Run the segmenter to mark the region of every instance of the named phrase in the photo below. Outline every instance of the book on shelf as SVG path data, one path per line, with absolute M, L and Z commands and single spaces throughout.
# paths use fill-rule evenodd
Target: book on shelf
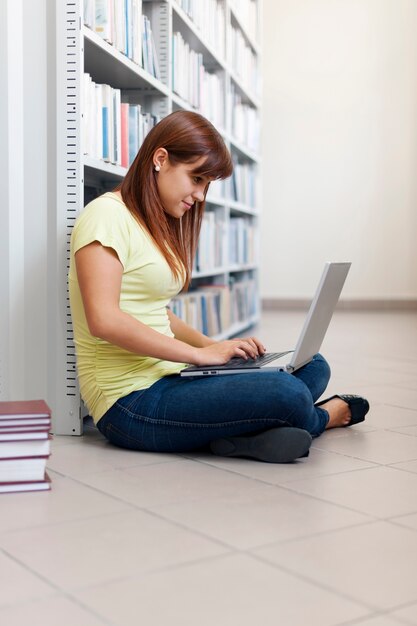
M 197 273 L 221 268 L 224 264 L 224 244 L 223 246 L 225 227 L 223 213 L 216 211 L 206 211 L 203 216 L 201 226 L 198 245 L 195 258 L 194 269 Z
M 35 491 L 43 491 L 51 489 L 51 481 L 49 476 L 47 472 L 45 472 L 43 479 L 39 480 L 22 481 L 12 482 L 6 482 L 0 483 L 0 493 L 26 492 Z
M 159 80 L 161 79 L 158 59 L 157 52 L 152 31 L 151 22 L 149 18 L 145 15 L 142 15 L 142 65 L 144 70 Z
M 243 99 L 232 82 L 227 91 L 227 108 L 229 115 L 228 119 L 233 139 L 251 151 L 258 152 L 260 143 L 260 132 L 259 115 L 257 110 Z
M 172 38 L 172 88 L 175 93 L 206 117 L 216 126 L 223 127 L 225 122 L 223 111 L 223 81 L 216 72 L 207 70 L 204 65 L 202 53 L 194 51 L 185 40 L 180 32 L 174 32 Z
M 222 59 L 224 57 L 225 41 L 225 18 L 224 3 L 219 0 L 206 0 L 203 2 L 200 0 L 176 0 L 176 2 L 200 31 L 203 40 L 215 50 Z
M 254 279 L 248 279 L 232 281 L 231 286 L 225 285 L 202 285 L 197 290 L 176 296 L 170 303 L 170 307 L 174 314 L 201 332 L 209 336 L 215 336 L 225 332 L 236 323 L 243 323 L 253 318 L 257 312 L 256 283 Z
M 31 400 L 27 401 L 0 401 L 0 493 L 15 491 L 40 490 L 50 489 L 50 481 L 46 474 L 46 462 L 50 455 L 51 436 L 49 432 L 51 427 L 51 412 L 47 404 L 42 400 Z
M 229 224 L 229 263 L 232 265 L 247 265 L 254 264 L 256 260 L 256 245 L 255 241 L 256 235 L 256 229 L 250 218 L 231 217 Z
M 84 0 L 84 24 L 126 56 L 141 66 L 142 62 L 142 0 Z
M 258 63 L 256 55 L 246 40 L 240 29 L 232 26 L 230 30 L 229 47 L 229 59 L 233 71 L 238 79 L 243 85 L 253 96 L 258 97 L 260 90 Z
M 84 91 L 82 129 L 84 137 L 84 153 L 90 157 L 127 168 L 133 161 L 146 135 L 161 118 L 159 116 L 143 110 L 140 104 L 125 102 L 129 95 L 122 94 L 120 89 L 113 88 L 106 84 L 95 84 L 89 74 L 84 74 Z
M 226 330 L 230 324 L 230 315 L 229 292 L 228 288 L 223 285 L 211 285 L 205 286 L 198 290 L 179 295 L 171 301 L 170 307 L 174 313 L 184 321 L 206 335 L 210 336 L 214 336 Z
M 246 280 L 236 280 L 231 286 L 231 324 L 241 323 L 251 319 L 257 314 L 256 283 L 254 279 L 248 279 Z
M 233 172 L 230 181 L 230 189 L 232 199 L 249 207 L 254 209 L 256 207 L 257 197 L 257 186 L 256 167 L 253 163 L 245 162 L 243 163 L 239 162 L 235 159 Z

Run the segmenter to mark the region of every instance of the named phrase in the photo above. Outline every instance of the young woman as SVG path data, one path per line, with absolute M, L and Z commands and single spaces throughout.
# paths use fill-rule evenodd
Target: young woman
M 283 372 L 219 377 L 183 378 L 178 375 L 185 364 L 211 365 L 223 364 L 233 357 L 254 358 L 266 352 L 262 342 L 254 336 L 217 342 L 188 326 L 169 310 L 170 299 L 188 287 L 208 188 L 211 181 L 228 177 L 232 172 L 231 157 L 220 135 L 206 119 L 196 113 L 180 111 L 167 116 L 149 133 L 122 183 L 112 193 L 106 193 L 90 203 L 77 219 L 72 235 L 69 280 L 71 308 L 81 394 L 100 431 L 113 444 L 127 448 L 148 451 L 182 452 L 209 446 L 214 453 L 232 456 L 243 456 L 271 462 L 288 462 L 307 455 L 313 437 L 332 427 L 345 426 L 362 421 L 369 407 L 365 400 L 356 396 L 337 396 L 317 404 L 329 381 L 330 369 L 323 357 L 318 355 L 307 365 L 292 375 Z

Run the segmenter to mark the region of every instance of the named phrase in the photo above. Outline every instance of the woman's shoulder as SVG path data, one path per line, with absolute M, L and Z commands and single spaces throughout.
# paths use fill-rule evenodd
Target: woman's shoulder
M 85 218 L 90 217 L 96 214 L 99 216 L 114 217 L 114 219 L 127 219 L 130 215 L 130 213 L 120 196 L 114 192 L 107 192 L 89 202 L 80 213 L 79 218 Z

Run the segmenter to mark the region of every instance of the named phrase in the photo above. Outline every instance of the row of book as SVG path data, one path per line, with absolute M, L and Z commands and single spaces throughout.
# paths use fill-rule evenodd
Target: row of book
M 125 0 L 122 2 L 119 0 L 84 0 L 84 24 L 90 28 L 108 42 L 113 45 L 121 52 L 141 66 L 142 64 L 142 0 Z
M 228 256 L 226 260 L 225 247 L 225 241 L 226 229 L 223 211 L 206 211 L 203 217 L 198 246 L 197 248 L 193 271 L 197 273 L 210 271 L 224 268 L 225 264 L 236 265 L 246 265 L 255 264 L 257 256 L 256 228 L 252 220 L 247 217 L 231 217 L 228 223 Z
M 185 40 L 180 32 L 174 32 L 172 39 L 172 90 L 211 121 L 216 126 L 224 127 L 223 111 L 224 107 L 224 94 L 223 81 L 219 74 L 208 72 L 204 66 L 202 54 L 193 50 Z
M 85 73 L 83 92 L 84 96 L 82 126 L 84 153 L 93 158 L 103 160 L 127 168 L 133 161 L 144 138 L 151 128 L 159 121 L 160 117 L 143 110 L 140 104 L 131 104 L 121 101 L 121 91 L 106 84 L 96 84 L 89 74 Z
M 216 0 L 206 0 L 203 2 L 200 0 L 176 0 L 177 3 L 195 25 L 201 32 L 202 38 L 207 44 L 213 48 L 220 57 L 224 57 L 225 49 L 225 15 L 223 2 Z
M 130 97 L 124 92 L 107 84 L 94 83 L 90 74 L 85 73 L 83 79 L 83 107 L 82 126 L 84 153 L 94 158 L 103 160 L 127 168 L 131 164 L 147 133 L 162 118 L 145 110 L 141 104 L 131 104 L 123 101 Z M 259 119 L 255 109 L 243 103 L 239 95 L 232 89 L 228 93 L 231 129 L 233 138 L 245 145 L 251 150 L 257 151 L 259 143 Z M 200 71 L 196 104 L 202 114 L 219 127 L 223 127 L 222 82 L 218 75 Z M 192 82 L 186 81 L 186 90 Z M 180 86 L 177 92 L 181 92 Z
M 84 24 L 121 52 L 159 80 L 161 79 L 158 56 L 150 19 L 142 12 L 143 4 L 142 0 L 84 0 Z M 218 0 L 176 0 L 178 4 L 201 31 L 203 40 L 215 50 L 220 57 L 224 57 L 225 35 L 225 16 L 223 3 Z M 229 41 L 229 58 L 235 72 L 254 93 L 258 94 L 258 86 L 256 58 L 246 41 L 240 29 L 232 26 Z M 250 34 L 255 37 L 258 22 L 256 0 L 247 0 L 234 10 L 242 17 L 241 21 Z M 182 46 L 179 42 L 173 43 L 173 47 Z M 185 99 L 195 106 L 191 98 Z M 174 33 L 174 38 L 180 33 Z M 181 70 L 185 65 L 180 65 Z
M 248 218 L 234 217 L 229 220 L 228 242 L 229 240 L 229 263 L 232 265 L 248 265 L 256 263 L 257 254 L 256 229 L 254 223 Z
M 35 400 L 31 401 L 0 401 L 0 493 L 49 490 L 51 485 L 49 476 L 46 471 L 46 464 L 50 454 L 51 434 L 51 413 L 49 408 L 43 400 Z
M 258 0 L 230 0 L 230 3 L 234 11 L 238 16 L 240 21 L 252 40 L 256 42 L 258 39 L 259 27 L 259 23 Z
M 84 24 L 145 70 L 160 80 L 159 62 L 150 21 L 148 17 L 142 13 L 142 0 L 84 0 Z
M 247 43 L 240 29 L 232 27 L 229 42 L 229 57 L 233 71 L 247 89 L 258 98 L 260 90 L 259 74 L 257 58 L 252 49 Z
M 242 101 L 242 97 L 238 94 L 232 85 L 231 89 L 227 91 L 227 96 L 228 102 L 227 109 L 230 115 L 229 126 L 232 131 L 232 135 L 235 139 L 248 148 L 256 152 L 259 150 L 260 138 L 260 129 L 259 116 L 257 110 Z
M 256 280 L 251 279 L 235 281 L 230 287 L 231 293 L 231 325 L 239 324 L 251 319 L 258 313 L 257 288 Z
M 209 336 L 214 337 L 228 330 L 235 324 L 247 321 L 256 314 L 257 309 L 256 292 L 256 282 L 252 279 L 238 281 L 231 285 L 210 285 L 199 288 L 198 290 L 179 295 L 171 301 L 170 307 L 175 315 L 201 332 Z
M 194 265 L 194 272 L 204 272 L 220 268 L 224 265 L 224 244 L 225 228 L 224 213 L 220 211 L 206 211 L 203 217 L 199 239 Z
M 249 207 L 253 208 L 257 206 L 257 176 L 256 167 L 252 164 L 247 162 L 243 163 L 235 162 L 234 168 L 230 182 L 230 194 L 232 199 Z

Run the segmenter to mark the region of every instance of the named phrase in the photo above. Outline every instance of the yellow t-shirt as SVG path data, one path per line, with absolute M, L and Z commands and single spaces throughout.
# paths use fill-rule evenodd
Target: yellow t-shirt
M 98 241 L 104 246 L 114 248 L 123 267 L 120 301 L 120 309 L 162 334 L 173 337 L 166 308 L 171 298 L 178 294 L 182 286 L 174 277 L 165 259 L 148 234 L 134 218 L 121 199 L 115 193 L 106 193 L 88 204 L 77 219 L 72 233 L 69 276 L 69 292 L 77 360 L 77 369 L 81 395 L 96 423 L 116 401 L 134 391 L 147 388 L 165 375 L 178 373 L 185 365 L 132 353 L 91 335 L 87 323 L 77 278 L 74 256 L 78 250 L 94 241 Z

